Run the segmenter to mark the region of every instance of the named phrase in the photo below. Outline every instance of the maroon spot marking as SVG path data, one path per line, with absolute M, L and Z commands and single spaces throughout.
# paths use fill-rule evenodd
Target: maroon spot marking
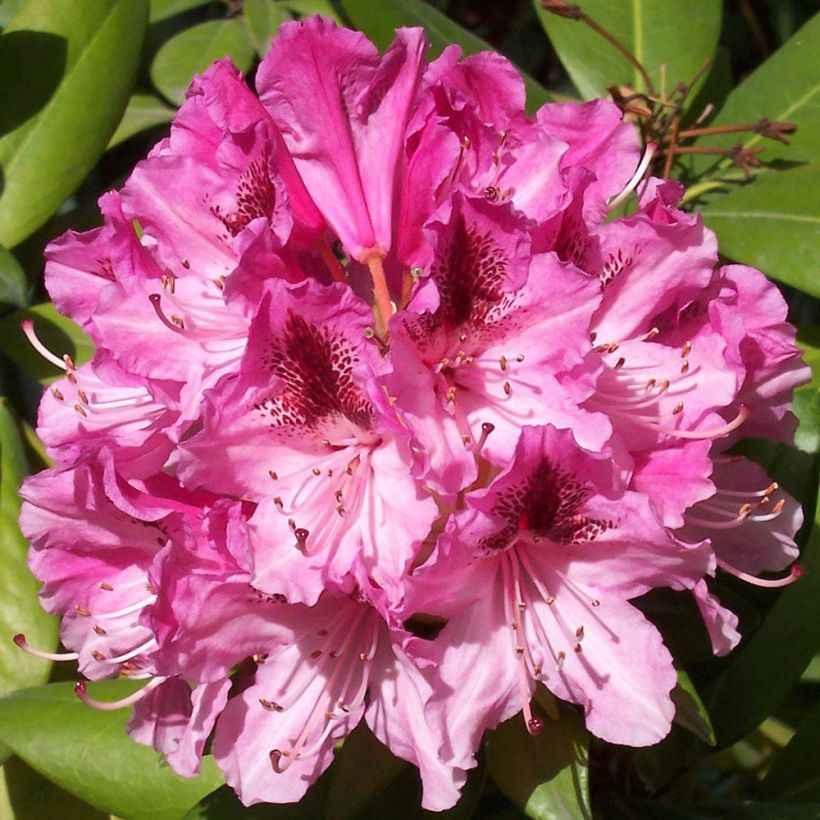
M 276 191 L 268 172 L 267 154 L 263 154 L 251 163 L 239 179 L 236 192 L 237 209 L 224 215 L 218 207 L 211 208 L 232 236 L 236 236 L 254 219 L 260 217 L 270 217 L 273 213 L 276 202 Z
M 539 538 L 562 544 L 579 544 L 594 540 L 603 532 L 612 526 L 611 522 L 587 518 L 579 512 L 589 495 L 589 490 L 580 482 L 550 462 L 548 458 L 544 458 L 527 479 L 500 492 L 493 508 L 493 514 L 508 522 L 499 531 L 481 540 L 479 548 L 486 551 L 494 551 L 508 547 L 519 532 L 525 531 Z
M 353 377 L 353 367 L 356 362 L 355 352 L 345 337 L 326 328 L 317 328 L 310 325 L 291 309 L 287 316 L 283 334 L 272 342 L 263 361 L 265 368 L 285 382 L 282 393 L 256 406 L 270 415 L 275 426 L 291 425 L 310 426 L 330 416 L 337 415 L 344 416 L 362 429 L 370 429 L 373 411 L 372 405 L 363 396 Z
M 446 250 L 434 263 L 431 273 L 440 293 L 440 305 L 436 313 L 437 322 L 455 326 L 465 324 L 481 325 L 489 313 L 504 297 L 502 284 L 507 272 L 507 261 L 503 251 L 495 242 L 489 233 L 480 233 L 476 227 L 466 225 L 463 216 L 459 215 L 455 224 Z

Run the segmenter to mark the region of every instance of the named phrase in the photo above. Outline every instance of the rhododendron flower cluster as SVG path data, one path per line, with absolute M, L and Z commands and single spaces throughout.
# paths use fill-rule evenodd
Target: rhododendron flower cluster
M 694 595 L 717 655 L 738 643 L 737 619 L 709 589 L 719 572 L 773 587 L 793 580 L 800 507 L 756 466 L 729 451 L 742 435 L 789 440 L 795 424 L 788 407 L 793 389 L 807 378 L 779 292 L 755 269 L 719 265 L 715 239 L 698 217 L 679 210 L 680 184 L 645 177 L 654 146 L 642 153 L 636 131 L 609 102 L 547 104 L 527 117 L 522 80 L 508 62 L 492 52 L 462 58 L 456 46 L 429 62 L 421 29 L 401 29 L 383 56 L 363 35 L 315 18 L 284 24 L 250 87 L 227 59 L 195 79 L 170 131 L 118 191 L 101 198 L 102 228 L 63 236 L 48 248 L 47 284 L 56 306 L 91 335 L 96 356 L 82 366 L 43 348 L 29 323 L 30 341 L 66 372 L 42 398 L 38 431 L 57 466 L 27 480 L 22 521 L 45 608 L 62 616 L 61 659 L 75 660 L 88 682 L 122 675 L 146 683 L 124 702 L 100 703 L 82 681 L 78 696 L 99 709 L 135 704 L 128 730 L 137 741 L 155 746 L 183 776 L 197 773 L 206 744 L 243 803 L 297 801 L 333 759 L 333 746 L 363 719 L 378 739 L 421 771 L 424 807 L 439 810 L 455 804 L 485 731 L 520 712 L 530 733 L 544 728 L 530 705 L 537 686 L 581 708 L 589 731 L 606 741 L 638 747 L 656 743 L 670 731 L 676 670 L 660 633 L 633 601 L 661 586 Z M 610 217 L 626 201 L 628 216 Z

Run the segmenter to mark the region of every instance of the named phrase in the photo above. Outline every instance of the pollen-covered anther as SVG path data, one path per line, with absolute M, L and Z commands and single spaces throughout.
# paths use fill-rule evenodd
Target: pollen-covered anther
M 271 479 L 275 481 L 278 480 L 278 474 L 272 469 L 268 471 L 268 473 Z
M 566 653 L 562 650 L 557 653 L 556 660 L 556 671 L 561 671 L 566 657 Z
M 502 385 L 503 390 L 506 396 L 511 396 L 513 391 L 510 382 L 505 380 Z
M 672 411 L 673 416 L 674 415 L 678 415 L 683 412 L 684 408 L 684 403 L 681 401 L 676 404 Z
M 650 341 L 659 335 L 661 331 L 656 327 L 652 327 L 642 338 L 643 341 Z

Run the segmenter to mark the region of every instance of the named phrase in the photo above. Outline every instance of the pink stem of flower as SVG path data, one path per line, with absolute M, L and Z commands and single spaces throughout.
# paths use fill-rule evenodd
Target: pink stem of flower
M 373 283 L 376 314 L 377 334 L 384 339 L 386 333 L 387 324 L 392 314 L 392 305 L 384 271 L 382 256 L 373 253 L 367 260 L 367 264 L 370 271 Z

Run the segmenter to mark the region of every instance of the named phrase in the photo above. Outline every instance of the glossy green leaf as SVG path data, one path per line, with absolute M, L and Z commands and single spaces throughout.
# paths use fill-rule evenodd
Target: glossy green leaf
M 94 349 L 91 341 L 74 322 L 58 313 L 53 303 L 42 303 L 0 318 L 0 351 L 13 361 L 31 376 L 42 383 L 48 383 L 63 375 L 63 371 L 45 360 L 31 346 L 21 331 L 20 324 L 24 319 L 34 320 L 35 331 L 42 342 L 59 357 L 68 352 L 78 366 L 92 357 Z
M 13 19 L 16 14 L 20 11 L 28 0 L 0 0 L 0 29 L 4 29 Z
M 630 50 L 647 71 L 657 93 L 661 92 L 661 63 L 666 65 L 666 92 L 671 91 L 677 82 L 689 82 L 703 65 L 715 53 L 722 20 L 722 0 L 621 0 L 584 0 L 579 4 L 586 13 Z M 561 61 L 577 88 L 585 98 L 606 96 L 609 85 L 629 85 L 638 91 L 647 91 L 638 71 L 616 48 L 583 22 L 560 17 L 544 10 L 540 0 L 533 0 L 540 19 Z
M 817 274 L 817 251 L 820 240 L 820 162 L 758 177 L 748 184 L 733 188 L 726 193 L 713 196 L 702 209 L 705 224 L 718 234 L 721 253 L 739 262 L 756 267 L 777 279 L 815 296 L 820 296 L 820 278 Z
M 172 17 L 178 14 L 206 5 L 210 0 L 150 0 L 150 22 L 155 23 Z
M 12 248 L 43 224 L 85 177 L 105 148 L 124 111 L 135 76 L 148 15 L 148 0 L 30 0 L 0 37 L 0 77 L 17 77 L 19 81 L 0 83 L 0 186 L 0 243 Z
M 672 692 L 672 699 L 676 707 L 675 721 L 690 731 L 706 744 L 713 746 L 717 743 L 709 715 L 694 685 L 686 672 L 679 670 L 678 675 L 678 684 Z
M 0 302 L 13 304 L 21 307 L 25 305 L 28 283 L 24 272 L 16 258 L 11 252 L 0 246 Z
M 397 758 L 373 736 L 366 723 L 362 721 L 345 741 L 343 747 L 336 755 L 331 776 L 326 814 L 327 820 L 354 820 L 375 796 L 381 792 L 408 766 L 406 762 Z
M 245 0 L 243 7 L 243 17 L 249 38 L 257 54 L 262 57 L 266 54 L 269 48 L 271 39 L 275 36 L 281 23 L 289 17 L 282 4 L 273 0 Z
M 505 795 L 529 817 L 538 820 L 562 820 L 566 818 L 592 818 L 588 790 L 587 762 L 589 737 L 579 716 L 567 708 L 562 708 L 560 720 L 555 721 L 539 713 L 544 722 L 543 731 L 537 735 L 529 735 L 520 714 L 500 725 L 489 737 L 487 745 L 489 775 Z
M 192 779 L 181 778 L 150 748 L 134 743 L 124 732 L 129 710 L 106 712 L 89 709 L 75 697 L 72 683 L 59 683 L 13 693 L 0 700 L 0 739 L 30 766 L 68 792 L 96 807 L 128 820 L 177 820 L 202 798 L 222 784 L 221 774 L 210 757 L 203 759 L 202 775 Z M 134 691 L 134 684 L 124 680 L 115 680 L 91 685 L 94 696 L 104 700 L 114 700 Z
M 820 802 L 820 770 L 817 764 L 817 754 L 820 747 L 820 705 L 817 705 L 802 721 L 797 732 L 785 748 L 775 758 L 772 766 L 757 791 L 757 796 L 762 799 L 783 802 Z
M 402 26 L 424 26 L 431 42 L 431 56 L 437 56 L 448 44 L 457 43 L 466 55 L 492 49 L 488 43 L 464 29 L 436 9 L 421 0 L 379 0 L 378 4 L 370 0 L 341 0 L 342 7 L 354 26 L 364 32 L 382 49 L 386 48 L 395 37 L 395 28 Z M 528 109 L 533 110 L 549 100 L 551 96 L 542 86 L 529 76 L 522 73 L 526 87 Z
M 736 134 L 714 135 L 701 138 L 700 144 L 727 147 L 741 143 L 746 147 L 766 147 L 761 157 L 767 163 L 776 160 L 795 162 L 820 161 L 820 140 L 816 137 L 820 130 L 820 61 L 816 58 L 820 50 L 820 12 L 797 32 L 784 45 L 732 91 L 718 115 L 706 124 L 715 126 L 752 123 L 764 118 L 797 123 L 798 130 L 788 137 L 790 144 L 786 145 L 765 138 L 757 134 Z M 693 167 L 700 172 L 709 167 L 714 161 L 700 159 L 693 161 Z
M 290 12 L 300 17 L 305 17 L 315 14 L 319 14 L 333 20 L 340 25 L 344 22 L 337 12 L 331 0 L 279 0 L 284 7 Z
M 131 97 L 122 119 L 108 145 L 109 150 L 133 136 L 151 127 L 169 122 L 174 118 L 176 110 L 169 107 L 154 95 L 142 93 L 135 93 Z
M 164 43 L 151 63 L 150 74 L 152 82 L 165 98 L 179 105 L 184 99 L 186 91 L 194 75 L 202 72 L 216 60 L 227 56 L 231 57 L 238 68 L 244 72 L 248 71 L 254 60 L 254 51 L 241 20 L 237 18 L 208 21 L 184 30 Z
M 2 577 L 3 593 L 0 597 L 0 694 L 45 682 L 48 678 L 51 664 L 23 652 L 11 640 L 16 633 L 23 632 L 32 644 L 50 650 L 57 644 L 57 621 L 41 609 L 37 598 L 38 585 L 27 566 L 28 545 L 21 533 L 17 523 L 20 507 L 19 488 L 28 470 L 23 444 L 14 416 L 5 399 L 0 397 L 0 577 Z
M 61 789 L 28 766 L 18 758 L 13 757 L 4 764 L 0 776 L 0 816 L 6 820 L 78 820 L 109 820 L 110 815 L 97 810 Z

